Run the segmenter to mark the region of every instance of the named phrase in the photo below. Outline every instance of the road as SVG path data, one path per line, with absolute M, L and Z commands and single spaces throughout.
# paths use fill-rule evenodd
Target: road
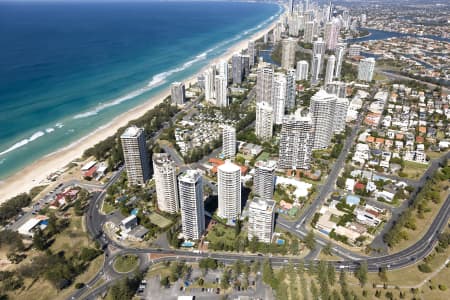
M 355 139 L 362 125 L 364 113 L 361 113 L 358 117 L 355 124 L 352 129 L 351 133 L 346 140 L 343 148 L 325 182 L 321 187 L 317 197 L 298 220 L 294 221 L 289 221 L 283 218 L 279 218 L 277 225 L 297 236 L 301 238 L 305 238 L 309 231 L 307 225 L 309 221 L 318 209 L 318 208 L 322 206 L 327 196 L 334 191 L 336 180 L 343 167 Z M 334 245 L 333 252 L 338 255 L 347 259 L 365 259 L 363 255 L 354 253 L 347 249 L 338 245 Z M 317 243 L 321 246 L 325 246 L 331 241 L 321 236 L 316 236 Z
M 136 254 L 140 256 L 141 260 L 140 269 L 144 270 L 154 264 L 165 261 L 177 261 L 182 260 L 188 262 L 195 262 L 202 258 L 210 257 L 226 264 L 229 264 L 239 260 L 246 262 L 261 261 L 268 258 L 275 267 L 283 266 L 290 261 L 295 264 L 302 261 L 306 266 L 315 262 L 311 260 L 288 257 L 272 256 L 273 257 L 246 254 L 240 253 L 196 253 L 189 251 L 165 249 L 122 249 L 113 255 L 110 255 L 106 258 L 104 266 L 94 279 L 89 282 L 86 287 L 78 291 L 70 297 L 77 300 L 83 293 L 87 293 L 86 299 L 93 299 L 104 292 L 119 279 L 127 275 L 116 273 L 111 266 L 115 256 L 126 254 Z M 367 264 L 370 272 L 376 272 L 383 266 L 389 270 L 403 268 L 419 261 L 429 254 L 437 241 L 437 234 L 442 231 L 447 224 L 450 213 L 450 196 L 449 196 L 427 232 L 422 238 L 409 248 L 394 254 L 379 257 L 364 259 Z M 339 270 L 343 270 L 351 272 L 355 271 L 360 265 L 362 261 L 350 260 L 330 262 Z M 145 257 L 150 253 L 167 254 L 167 257 L 151 260 L 146 260 Z M 102 277 L 108 279 L 105 283 L 94 289 L 89 289 Z M 102 197 L 97 197 L 95 201 L 99 201 Z M 106 254 L 111 253 L 107 249 Z
M 195 262 L 202 258 L 210 257 L 224 263 L 229 264 L 239 259 L 247 262 L 258 261 L 268 258 L 274 266 L 283 266 L 289 261 L 295 263 L 304 262 L 307 266 L 313 262 L 318 254 L 318 250 L 312 252 L 304 259 L 274 256 L 272 257 L 238 253 L 195 253 L 190 251 L 166 249 L 124 249 L 121 245 L 117 245 L 102 234 L 101 228 L 103 216 L 100 215 L 97 208 L 104 197 L 104 192 L 96 194 L 88 209 L 87 216 L 87 226 L 89 233 L 103 245 L 108 245 L 105 249 L 105 264 L 98 274 L 82 289 L 71 296 L 76 299 L 86 292 L 86 299 L 92 299 L 105 292 L 114 282 L 127 275 L 116 273 L 111 266 L 115 257 L 124 254 L 137 254 L 141 259 L 140 269 L 144 270 L 154 264 L 164 261 L 172 261 L 183 260 L 187 262 Z M 394 254 L 377 257 L 364 257 L 357 255 L 346 249 L 338 246 L 333 246 L 333 251 L 345 259 L 337 262 L 332 262 L 338 270 L 353 271 L 358 268 L 362 261 L 367 262 L 369 271 L 376 272 L 382 267 L 389 269 L 400 269 L 415 263 L 429 254 L 437 241 L 438 235 L 446 226 L 450 215 L 450 196 L 449 196 L 425 235 L 411 247 Z M 432 174 L 442 160 L 434 162 L 420 182 L 424 184 L 427 176 Z M 166 254 L 168 257 L 152 260 L 146 259 L 150 253 Z M 90 288 L 101 278 L 106 279 L 105 283 L 94 289 Z M 318 238 L 317 242 L 319 246 L 326 246 L 325 242 Z M 114 177 L 110 184 L 115 181 Z M 120 172 L 116 172 L 118 177 Z
M 121 173 L 120 169 L 111 179 L 101 192 L 95 192 L 87 210 L 86 217 L 87 228 L 91 236 L 101 244 L 105 251 L 105 262 L 98 274 L 81 289 L 71 295 L 70 299 L 77 299 L 85 295 L 85 299 L 93 299 L 104 292 L 113 284 L 128 274 L 119 274 L 112 268 L 114 257 L 125 254 L 135 254 L 140 256 L 140 269 L 145 270 L 157 263 L 165 261 L 174 261 L 183 260 L 187 262 L 194 262 L 207 257 L 215 259 L 226 264 L 230 264 L 238 260 L 249 262 L 269 259 L 275 267 L 286 265 L 290 260 L 294 263 L 304 262 L 306 266 L 315 262 L 321 246 L 325 246 L 329 240 L 318 236 L 316 238 L 318 249 L 312 252 L 304 259 L 292 257 L 274 256 L 261 256 L 253 254 L 239 253 L 196 253 L 191 251 L 153 248 L 143 249 L 126 248 L 113 242 L 109 237 L 103 234 L 102 227 L 105 217 L 99 213 L 98 209 L 105 195 L 107 187 L 115 182 Z M 332 251 L 344 260 L 332 262 L 337 269 L 351 272 L 358 268 L 363 261 L 367 262 L 369 271 L 376 272 L 382 267 L 389 269 L 400 269 L 415 263 L 429 254 L 437 241 L 439 233 L 446 227 L 450 213 L 450 195 L 446 200 L 430 227 L 424 236 L 412 246 L 398 253 L 376 257 L 369 257 L 354 253 L 346 248 L 336 245 L 332 245 Z M 345 143 L 343 149 L 320 191 L 318 196 L 298 221 L 293 222 L 280 218 L 277 225 L 284 228 L 299 237 L 305 237 L 307 233 L 306 224 L 326 198 L 334 189 L 335 183 L 362 123 L 362 114 L 360 114 L 355 125 Z M 434 162 L 417 184 L 416 190 L 410 197 L 414 197 L 432 173 L 439 167 L 440 159 Z M 151 253 L 165 254 L 168 256 L 152 260 L 148 258 Z M 102 278 L 106 281 L 95 288 L 92 288 Z
M 399 216 L 408 206 L 412 205 L 413 201 L 427 181 L 427 179 L 432 177 L 436 170 L 442 165 L 445 160 L 450 159 L 450 151 L 446 154 L 437 159 L 432 161 L 429 167 L 417 182 L 413 185 L 414 189 L 407 201 L 404 201 L 400 207 L 392 211 L 392 217 L 388 221 L 379 235 L 377 235 L 371 244 L 372 248 L 381 250 L 385 253 L 387 253 L 388 246 L 384 243 L 383 238 L 384 234 L 392 227 L 395 221 Z

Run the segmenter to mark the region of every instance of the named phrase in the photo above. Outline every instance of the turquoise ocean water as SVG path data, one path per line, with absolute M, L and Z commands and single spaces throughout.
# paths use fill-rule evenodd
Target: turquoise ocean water
M 86 2 L 55 3 L 47 2 L 0 2 L 0 179 L 3 179 L 40 158 L 69 145 L 109 122 L 114 117 L 138 105 L 167 87 L 172 82 L 186 78 L 194 74 L 237 42 L 250 36 L 274 20 L 283 11 L 278 5 L 265 3 L 223 2 Z

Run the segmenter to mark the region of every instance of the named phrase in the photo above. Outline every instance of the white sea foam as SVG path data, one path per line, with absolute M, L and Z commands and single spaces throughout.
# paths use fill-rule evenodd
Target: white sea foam
M 89 117 L 96 115 L 101 111 L 107 108 L 118 105 L 125 101 L 130 100 L 142 94 L 162 85 L 166 83 L 169 77 L 190 67 L 194 64 L 198 62 L 207 58 L 208 54 L 218 49 L 236 41 L 254 32 L 262 27 L 271 21 L 279 15 L 282 10 L 280 7 L 279 12 L 266 21 L 263 22 L 254 27 L 239 34 L 227 40 L 222 42 L 200 54 L 193 58 L 193 59 L 186 62 L 182 65 L 173 69 L 154 75 L 145 87 L 141 88 L 123 96 L 115 99 L 111 101 L 105 103 L 101 103 L 93 109 L 86 112 L 81 113 L 74 116 L 74 119 L 79 119 Z
M 7 149 L 1 152 L 0 151 L 0 156 L 4 155 L 17 149 L 22 147 L 35 140 L 45 135 L 46 134 L 42 131 L 37 131 L 39 132 L 36 132 L 28 138 L 22 140 L 16 143 Z
M 92 110 L 82 113 L 78 114 L 74 116 L 74 119 L 79 119 L 84 118 L 95 115 L 99 112 L 105 109 L 119 104 L 123 102 L 134 98 L 140 95 L 149 90 L 148 88 L 141 88 L 137 90 L 129 93 L 124 96 L 118 98 L 113 100 L 113 101 L 101 104 Z
M 215 48 L 212 48 L 198 55 L 194 58 L 186 62 L 182 65 L 173 69 L 154 75 L 145 87 L 139 89 L 129 93 L 124 96 L 115 99 L 109 102 L 99 104 L 98 106 L 93 109 L 89 111 L 78 114 L 73 117 L 75 119 L 79 119 L 88 117 L 96 115 L 101 111 L 107 108 L 120 104 L 125 101 L 130 100 L 163 84 L 167 82 L 167 78 L 172 75 L 176 73 L 180 72 L 188 68 L 199 61 L 204 60 L 211 51 L 215 50 Z
M 64 124 L 60 123 L 56 123 L 55 126 L 55 127 L 60 128 L 64 127 Z
M 50 133 L 56 130 L 53 128 L 47 128 L 46 130 L 45 128 L 46 133 Z

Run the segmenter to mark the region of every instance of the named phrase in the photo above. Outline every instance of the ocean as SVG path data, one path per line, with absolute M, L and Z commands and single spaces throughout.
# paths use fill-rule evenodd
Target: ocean
M 280 5 L 265 3 L 225 2 L 32 2 L 0 2 L 0 179 L 4 179 L 31 163 L 76 141 L 108 123 L 116 116 L 140 104 L 169 86 L 171 82 L 181 80 L 195 74 L 215 58 L 225 53 L 228 48 L 239 41 L 247 38 L 273 21 L 282 11 Z

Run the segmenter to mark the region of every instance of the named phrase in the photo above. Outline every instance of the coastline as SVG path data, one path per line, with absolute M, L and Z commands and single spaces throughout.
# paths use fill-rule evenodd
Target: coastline
M 163 90 L 163 91 L 147 100 L 143 103 L 120 115 L 115 117 L 108 123 L 98 128 L 90 134 L 69 145 L 58 150 L 34 162 L 0 182 L 0 204 L 12 197 L 21 193 L 27 192 L 45 180 L 48 175 L 62 169 L 71 162 L 76 159 L 81 157 L 84 151 L 112 135 L 121 127 L 125 126 L 131 121 L 140 117 L 148 111 L 163 101 L 167 96 L 170 96 L 170 86 Z M 197 76 L 210 66 L 222 60 L 229 60 L 233 54 L 247 48 L 247 45 L 250 40 L 257 40 L 272 29 L 279 20 L 283 13 L 272 21 L 273 22 L 251 36 L 233 45 L 222 55 L 211 60 L 210 63 L 195 74 L 182 81 L 187 85 L 197 83 Z

